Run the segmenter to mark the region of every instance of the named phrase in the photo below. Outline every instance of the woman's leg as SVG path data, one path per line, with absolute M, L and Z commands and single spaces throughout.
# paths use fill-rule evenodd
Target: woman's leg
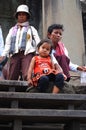
M 21 65 L 21 69 L 22 75 L 24 80 L 27 80 L 27 75 L 29 67 L 31 60 L 34 55 L 35 54 L 31 53 L 29 54 L 25 55 L 27 56 L 24 55 L 22 56 L 21 61 L 22 62 Z
M 10 58 L 10 62 L 9 71 L 9 75 L 8 79 L 11 80 L 18 80 L 19 75 L 20 71 L 20 58 L 19 54 L 16 54 Z

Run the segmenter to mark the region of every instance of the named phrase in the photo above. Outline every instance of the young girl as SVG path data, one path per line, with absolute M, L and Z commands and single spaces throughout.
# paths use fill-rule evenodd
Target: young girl
M 43 39 L 45 40 L 41 40 L 39 44 L 37 46 L 38 51 L 38 55 L 37 55 L 32 58 L 28 72 L 28 74 L 27 78 L 29 85 L 33 85 L 33 86 L 38 88 L 40 92 L 45 92 L 45 91 L 48 87 L 49 86 L 49 82 L 52 81 L 54 82 L 54 86 L 52 92 L 53 93 L 58 93 L 60 90 L 64 85 L 64 75 L 57 70 L 56 71 L 50 55 L 52 50 L 52 44 L 51 40 L 47 39 Z

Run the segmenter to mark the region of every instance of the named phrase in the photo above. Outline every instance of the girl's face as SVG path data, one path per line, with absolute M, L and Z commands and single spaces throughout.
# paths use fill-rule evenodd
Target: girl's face
M 39 48 L 38 50 L 39 54 L 41 57 L 45 57 L 49 56 L 51 49 L 51 45 L 46 42 L 44 42 Z
M 18 15 L 18 22 L 21 23 L 28 21 L 27 20 L 27 14 L 24 12 L 19 12 Z
M 61 40 L 62 36 L 62 31 L 63 33 L 62 29 L 53 29 L 52 33 L 50 34 L 49 32 L 48 36 L 50 40 L 51 39 L 53 43 L 57 43 L 56 44 Z

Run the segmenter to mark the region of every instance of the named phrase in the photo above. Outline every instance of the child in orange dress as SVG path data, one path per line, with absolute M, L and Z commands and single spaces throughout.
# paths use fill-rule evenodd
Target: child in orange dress
M 52 61 L 52 59 L 50 55 L 52 50 L 52 44 L 51 40 L 47 39 L 42 39 L 44 40 L 41 40 L 37 47 L 38 51 L 38 55 L 37 55 L 32 58 L 28 72 L 28 79 L 27 79 L 29 84 L 35 86 L 33 87 L 37 87 L 38 88 L 40 92 L 45 92 L 45 91 L 48 87 L 49 86 L 49 82 L 52 81 L 54 82 L 54 84 L 53 88 L 52 93 L 57 93 L 59 92 L 62 87 L 63 89 L 64 84 L 64 80 L 65 78 L 64 74 L 60 72 L 57 70 L 55 70 L 55 67 Z

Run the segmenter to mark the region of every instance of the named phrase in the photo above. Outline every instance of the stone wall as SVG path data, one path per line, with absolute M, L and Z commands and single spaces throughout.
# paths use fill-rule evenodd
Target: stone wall
M 41 10 L 42 6 L 41 3 L 43 3 L 39 0 L 34 1 L 36 0 L 17 0 L 19 1 L 15 0 L 11 0 L 5 1 L 7 0 L 1 0 L 0 3 L 0 25 L 1 23 L 4 39 L 5 39 L 7 35 L 10 28 L 16 23 L 16 19 L 14 18 L 14 14 L 18 5 L 23 4 L 27 4 L 29 6 L 31 14 L 31 16 L 30 21 L 29 19 L 31 25 L 35 25 L 34 26 L 38 31 L 41 38 L 42 35 L 42 26 L 41 28 L 42 24 L 41 25 L 42 19 Z

